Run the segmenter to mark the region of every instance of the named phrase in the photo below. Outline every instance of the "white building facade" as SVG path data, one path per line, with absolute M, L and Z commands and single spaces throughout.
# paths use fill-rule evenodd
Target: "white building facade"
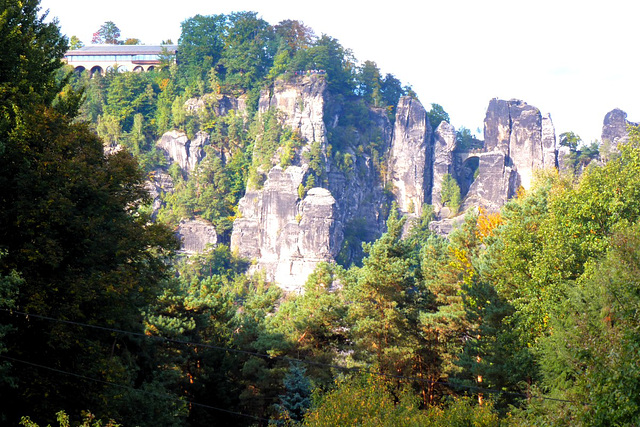
M 97 72 L 103 75 L 111 71 L 130 71 L 139 72 L 150 71 L 167 61 L 175 61 L 176 54 L 178 49 L 178 45 L 92 45 L 78 49 L 67 51 L 64 57 L 65 61 L 77 71 L 81 72 L 87 70 L 92 75 Z

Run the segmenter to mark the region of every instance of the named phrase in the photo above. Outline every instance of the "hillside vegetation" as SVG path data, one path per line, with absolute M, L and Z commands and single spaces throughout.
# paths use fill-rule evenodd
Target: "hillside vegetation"
M 390 74 L 383 78 L 373 62 L 357 63 L 348 50 L 328 35 L 317 37 L 299 22 L 286 20 L 274 27 L 250 12 L 190 18 L 183 23 L 178 63 L 150 73 L 114 73 L 104 76 L 72 75 L 60 62 L 68 44 L 55 24 L 40 18 L 37 0 L 7 0 L 1 5 L 0 38 L 5 51 L 0 68 L 0 383 L 0 422 L 5 425 L 65 424 L 106 425 L 109 419 L 127 426 L 290 425 L 437 426 L 636 425 L 640 420 L 640 130 L 630 128 L 630 141 L 606 163 L 588 166 L 580 178 L 540 172 L 532 189 L 507 203 L 500 213 L 469 212 L 460 228 L 445 238 L 429 232 L 429 209 L 410 228 L 390 203 L 386 231 L 378 240 L 363 243 L 361 263 L 321 264 L 306 282 L 304 294 L 285 294 L 259 275 L 245 275 L 250 261 L 237 258 L 224 243 L 189 259 L 177 257 L 172 228 L 182 217 L 200 217 L 212 222 L 227 242 L 238 203 L 248 186 L 260 186 L 267 169 L 301 154 L 299 135 L 280 125 L 274 112 L 256 115 L 260 91 L 301 71 L 324 70 L 330 94 L 344 108 L 329 138 L 332 158 L 350 166 L 342 147 L 353 144 L 385 173 L 375 135 L 369 135 L 368 108 L 384 108 L 392 120 L 398 97 L 411 91 Z M 210 154 L 193 176 L 168 164 L 154 143 L 170 129 L 210 134 Z M 166 167 L 177 187 L 154 219 L 145 185 L 149 172 Z M 247 111 L 220 115 L 216 109 L 224 96 L 244 100 Z M 204 108 L 188 111 L 186 100 L 202 99 Z M 321 185 L 324 178 L 318 166 L 311 185 Z M 104 144 L 126 148 L 105 156 Z M 431 116 L 447 114 L 434 105 Z M 308 157 L 320 163 L 311 146 Z

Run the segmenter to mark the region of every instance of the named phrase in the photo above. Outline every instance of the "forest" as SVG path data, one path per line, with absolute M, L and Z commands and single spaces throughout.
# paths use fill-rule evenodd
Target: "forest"
M 359 62 L 337 40 L 291 20 L 271 25 L 252 12 L 193 17 L 183 21 L 177 59 L 147 73 L 76 74 L 62 62 L 70 40 L 42 13 L 38 0 L 1 0 L 0 17 L 0 190 L 0 421 L 3 425 L 162 426 L 335 426 L 633 426 L 640 421 L 640 129 L 629 128 L 629 142 L 574 174 L 540 170 L 533 188 L 510 200 L 499 213 L 468 211 L 461 226 L 445 238 L 430 231 L 431 212 L 426 206 L 420 219 L 409 223 L 389 200 L 385 234 L 374 240 L 353 232 L 346 241 L 357 255 L 318 265 L 300 294 L 286 293 L 259 274 L 245 274 L 252 261 L 238 257 L 228 245 L 239 198 L 264 182 L 266 170 L 277 163 L 285 167 L 301 152 L 299 135 L 280 124 L 276 113 L 257 114 L 260 92 L 280 79 L 293 79 L 298 71 L 324 70 L 332 106 L 341 105 L 341 118 L 328 137 L 333 150 L 324 159 L 313 146 L 306 154 L 311 168 L 304 190 L 325 184 L 322 161 L 331 161 L 349 170 L 354 160 L 341 148 L 354 143 L 383 173 L 384 155 L 374 134 L 367 139 L 371 108 L 383 109 L 392 121 L 399 96 L 416 96 L 392 74 L 382 76 L 374 61 Z M 171 129 L 210 134 L 207 156 L 192 177 L 167 162 L 155 142 Z M 218 245 L 190 258 L 180 255 L 174 228 L 181 219 L 195 217 L 211 221 L 220 237 Z M 146 179 L 158 168 L 166 168 L 176 186 L 159 211 L 153 212 Z M 219 115 L 218 101 L 222 95 L 246 100 L 246 113 Z M 433 127 L 450 117 L 435 103 L 427 115 Z M 195 112 L 184 106 L 192 98 L 204 100 L 205 107 Z M 470 144 L 468 130 L 459 130 L 460 143 Z M 105 146 L 125 148 L 105 155 Z

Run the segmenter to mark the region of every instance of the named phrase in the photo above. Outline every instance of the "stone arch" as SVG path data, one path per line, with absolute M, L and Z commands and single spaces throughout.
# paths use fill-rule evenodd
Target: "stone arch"
M 479 165 L 479 156 L 471 156 L 462 162 L 459 170 L 457 172 L 457 180 L 460 187 L 461 197 L 465 197 L 477 176 Z
M 147 71 L 151 71 L 155 70 L 155 67 L 152 65 L 148 67 L 147 70 Z
M 97 66 L 92 67 L 90 71 L 90 75 L 93 76 L 97 73 L 102 75 L 104 72 L 103 68 L 101 66 L 95 65 Z
M 82 74 L 87 69 L 83 66 L 78 66 L 74 68 L 74 72 L 76 72 L 78 74 Z
M 133 68 L 133 72 L 135 72 L 139 73 L 144 71 L 144 68 L 141 66 L 137 66 Z

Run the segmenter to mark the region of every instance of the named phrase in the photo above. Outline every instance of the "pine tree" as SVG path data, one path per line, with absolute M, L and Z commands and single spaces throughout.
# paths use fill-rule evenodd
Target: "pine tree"
M 308 378 L 305 376 L 306 370 L 300 363 L 291 363 L 287 374 L 284 379 L 285 394 L 280 396 L 281 402 L 279 406 L 279 410 L 283 418 L 292 420 L 298 423 L 302 422 L 305 414 L 311 406 L 311 384 Z

